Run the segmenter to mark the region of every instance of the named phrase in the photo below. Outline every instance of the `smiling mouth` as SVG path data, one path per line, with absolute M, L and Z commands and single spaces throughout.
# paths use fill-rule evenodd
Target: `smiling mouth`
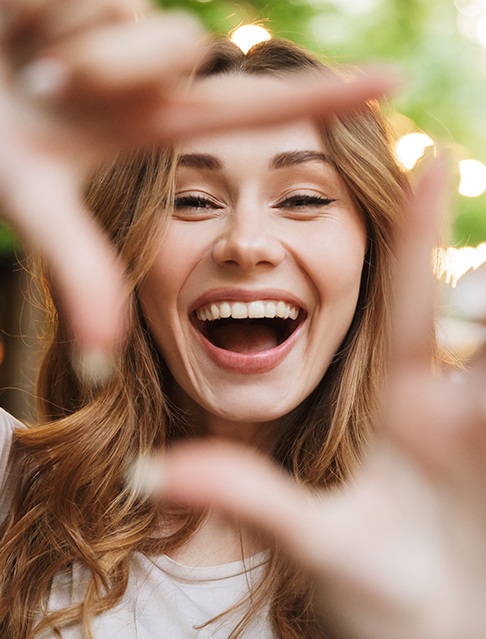
M 216 347 L 228 351 L 246 354 L 258 353 L 276 348 L 288 340 L 305 318 L 305 312 L 300 308 L 280 300 L 258 300 L 247 303 L 226 301 L 208 304 L 197 308 L 191 316 L 192 323 L 203 336 Z

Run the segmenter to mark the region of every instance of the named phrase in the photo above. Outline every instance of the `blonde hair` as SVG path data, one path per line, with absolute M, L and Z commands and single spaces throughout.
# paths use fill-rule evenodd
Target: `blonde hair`
M 86 191 L 87 202 L 126 262 L 132 289 L 130 322 L 120 363 L 111 380 L 97 393 L 82 385 L 71 364 L 69 334 L 63 317 L 49 293 L 47 306 L 53 326 L 52 339 L 39 375 L 39 425 L 15 433 L 11 462 L 16 478 L 11 509 L 0 529 L 0 636 L 15 639 L 29 639 L 42 629 L 61 627 L 77 620 L 88 638 L 92 637 L 90 622 L 94 615 L 114 607 L 126 590 L 132 552 L 163 553 L 182 545 L 196 531 L 201 519 L 189 513 L 161 513 L 160 506 L 135 495 L 123 479 L 134 459 L 187 434 L 188 426 L 171 406 L 164 388 L 168 373 L 146 328 L 135 291 L 153 261 L 172 199 L 174 163 L 170 152 L 153 151 L 122 159 L 95 174 Z M 344 481 L 356 466 L 372 425 L 378 389 L 383 377 L 387 340 L 393 237 L 408 184 L 391 151 L 385 125 L 375 104 L 366 104 L 350 117 L 336 119 L 322 130 L 326 152 L 354 197 L 367 224 L 368 246 L 359 300 L 352 326 L 320 385 L 289 417 L 273 453 L 276 460 L 300 481 L 318 488 Z M 291 568 L 282 553 L 275 548 L 265 580 L 252 598 L 252 606 L 230 636 L 237 637 L 258 609 L 269 602 L 275 631 L 281 639 L 323 637 L 312 607 L 312 593 L 297 569 Z M 246 56 L 228 42 L 217 42 L 207 65 L 198 71 L 199 76 L 229 73 L 261 74 L 286 73 L 303 69 L 326 69 L 314 58 L 288 42 L 273 40 L 254 47 Z M 68 571 L 75 562 L 86 566 L 91 576 L 84 601 L 58 612 L 48 611 L 49 592 L 55 575 Z M 171 522 L 171 535 L 158 539 L 153 532 L 162 515 Z

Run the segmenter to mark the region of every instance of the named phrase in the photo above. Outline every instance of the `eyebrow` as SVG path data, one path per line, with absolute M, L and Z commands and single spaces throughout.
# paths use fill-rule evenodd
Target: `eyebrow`
M 222 164 L 220 160 L 214 156 L 209 154 L 191 153 L 181 155 L 178 161 L 178 166 L 184 166 L 192 168 L 196 168 L 214 170 L 218 170 L 222 169 Z
M 292 167 L 306 162 L 317 161 L 327 164 L 331 164 L 329 158 L 323 152 L 311 150 L 304 150 L 300 151 L 291 151 L 278 154 L 271 159 L 270 166 L 273 169 Z M 178 166 L 183 166 L 193 168 L 206 169 L 215 171 L 223 168 L 222 162 L 215 155 L 200 153 L 189 153 L 181 155 L 178 161 Z
M 271 162 L 271 168 L 277 169 L 291 167 L 303 163 L 311 161 L 318 161 L 326 164 L 330 164 L 329 158 L 323 152 L 311 150 L 305 150 L 301 151 L 293 151 L 281 153 L 274 157 Z

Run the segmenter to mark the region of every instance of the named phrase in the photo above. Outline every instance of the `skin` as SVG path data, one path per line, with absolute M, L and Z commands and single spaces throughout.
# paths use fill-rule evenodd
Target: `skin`
M 293 124 L 205 137 L 183 144 L 177 173 L 175 209 L 159 253 L 140 290 L 140 298 L 150 330 L 174 378 L 174 396 L 181 407 L 191 414 L 197 430 L 251 442 L 263 432 L 271 436 L 282 423 L 283 417 L 304 400 L 319 383 L 349 327 L 355 311 L 367 242 L 363 219 L 337 171 L 328 163 L 318 131 L 310 122 L 302 121 Z M 191 316 L 194 308 L 213 300 L 281 299 L 294 301 L 305 318 L 289 340 L 292 346 L 277 358 L 271 355 L 280 348 L 238 353 L 228 360 L 204 348 Z M 295 201 L 295 196 L 321 198 L 317 201 Z

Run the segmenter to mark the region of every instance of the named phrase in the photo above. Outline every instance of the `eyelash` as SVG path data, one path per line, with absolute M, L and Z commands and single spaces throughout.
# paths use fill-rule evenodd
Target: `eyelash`
M 174 209 L 177 210 L 190 208 L 201 209 L 217 209 L 221 208 L 219 205 L 208 198 L 201 195 L 183 195 L 185 196 L 176 197 L 174 201 Z
M 320 207 L 327 206 L 337 201 L 336 199 L 328 198 L 318 195 L 300 194 L 296 194 L 288 197 L 278 203 L 276 208 L 282 208 L 287 209 L 305 207 Z
M 336 201 L 336 199 L 315 195 L 297 194 L 288 197 L 278 203 L 277 208 L 319 207 L 329 205 Z M 174 203 L 175 210 L 186 208 L 213 209 L 221 208 L 214 202 L 208 198 L 200 195 L 184 195 L 186 196 L 176 197 Z

